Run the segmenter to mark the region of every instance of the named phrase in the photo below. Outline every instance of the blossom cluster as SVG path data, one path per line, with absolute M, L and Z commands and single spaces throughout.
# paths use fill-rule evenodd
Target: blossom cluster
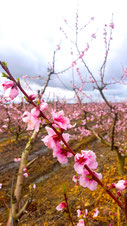
M 80 155 L 78 152 L 75 156 L 75 162 L 74 167 L 75 171 L 80 175 L 78 177 L 76 176 L 73 177 L 73 181 L 77 183 L 77 182 L 86 189 L 86 187 L 93 191 L 94 190 L 95 190 L 97 186 L 97 182 L 93 179 L 92 175 L 85 169 L 85 165 L 86 165 L 91 169 L 93 174 L 99 179 L 102 179 L 102 177 L 101 173 L 98 173 L 92 170 L 97 168 L 98 164 L 96 160 L 96 156 L 94 152 L 90 150 L 82 150 Z
M 53 126 L 55 127 L 58 132 L 58 134 L 51 128 L 47 126 L 46 129 L 48 133 L 49 134 L 42 139 L 42 140 L 47 147 L 52 149 L 53 151 L 53 157 L 56 157 L 58 161 L 62 164 L 66 164 L 68 162 L 68 158 L 72 157 L 72 153 L 69 152 L 65 146 L 63 142 L 60 138 L 60 133 L 66 142 L 70 141 L 69 140 L 70 135 L 67 133 L 62 133 L 67 129 L 73 128 L 72 127 L 71 123 L 70 125 L 70 120 L 66 117 L 64 116 L 64 112 L 62 111 L 57 112 L 53 111 L 52 111 L 51 115 L 52 115 L 53 122 Z
M 77 211 L 77 215 L 79 219 L 79 221 L 77 225 L 78 226 L 85 226 L 85 221 L 84 223 L 85 218 L 90 218 L 88 217 L 92 218 L 90 217 L 95 218 L 97 217 L 99 213 L 98 208 L 96 208 L 92 213 L 91 215 L 91 213 L 89 214 L 87 209 L 86 209 L 82 211 L 79 209 Z M 67 203 L 64 201 L 60 203 L 56 208 L 57 211 L 67 211 Z
M 53 111 L 51 112 L 52 120 L 52 125 L 51 127 L 47 126 L 45 127 L 47 131 L 48 135 L 43 138 L 42 139 L 42 140 L 47 147 L 52 149 L 53 151 L 53 155 L 54 159 L 56 157 L 58 161 L 62 164 L 66 164 L 68 162 L 68 158 L 72 157 L 73 154 L 69 152 L 63 142 L 60 137 L 61 134 L 66 144 L 69 140 L 70 135 L 68 133 L 64 133 L 64 131 L 73 127 L 75 127 L 70 124 L 70 119 L 64 116 L 64 112 L 62 110 L 58 112 Z M 31 110 L 31 112 L 25 111 L 22 118 L 25 123 L 27 123 L 27 130 L 31 130 L 35 129 L 36 132 L 38 132 L 40 127 L 40 125 L 45 123 L 45 121 L 41 116 L 41 112 L 43 112 L 48 108 L 48 104 L 43 101 L 41 101 L 39 105 Z M 52 129 L 55 128 L 55 130 Z M 57 130 L 57 134 L 56 132 Z
M 77 211 L 77 215 L 79 219 L 80 218 L 78 223 L 77 226 L 85 226 L 84 219 L 88 217 L 89 217 L 88 214 L 88 210 L 86 209 L 83 211 L 82 212 L 79 208 Z M 99 212 L 97 208 L 96 208 L 92 214 L 92 216 L 89 216 L 95 218 L 98 216 Z
M 36 132 L 38 132 L 40 127 L 41 126 L 39 125 L 44 123 L 44 120 L 43 122 L 40 116 L 40 112 L 46 110 L 48 106 L 47 103 L 43 102 L 42 101 L 39 105 L 39 106 L 36 107 L 31 110 L 31 112 L 25 111 L 23 115 L 23 120 L 26 124 L 27 122 L 27 130 L 31 130 L 35 129 Z

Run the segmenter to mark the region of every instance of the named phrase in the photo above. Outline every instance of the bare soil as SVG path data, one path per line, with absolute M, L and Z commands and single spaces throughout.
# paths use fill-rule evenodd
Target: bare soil
M 29 198 L 29 185 L 35 183 L 37 188 L 32 191 L 33 199 L 26 211 L 19 221 L 17 225 L 28 226 L 36 225 L 55 226 L 66 226 L 70 225 L 67 214 L 56 210 L 57 205 L 64 200 L 63 189 L 63 185 L 65 185 L 69 205 L 71 209 L 72 216 L 75 226 L 78 222 L 77 213 L 77 209 L 81 209 L 83 205 L 91 214 L 94 208 L 98 207 L 99 211 L 99 216 L 96 218 L 91 218 L 88 225 L 108 225 L 112 222 L 117 226 L 118 218 L 118 212 L 120 216 L 120 225 L 124 225 L 123 214 L 118 208 L 112 199 L 99 187 L 93 192 L 87 189 L 76 187 L 74 181 L 73 183 L 72 178 L 75 173 L 73 166 L 74 160 L 70 159 L 68 164 L 61 166 L 52 155 L 52 151 L 46 148 L 39 137 L 36 141 L 30 154 L 28 161 L 30 161 L 35 158 L 37 159 L 29 166 L 29 177 L 25 179 L 23 197 L 21 205 Z M 0 138 L 0 183 L 4 184 L 0 192 L 0 225 L 5 226 L 8 218 L 8 210 L 5 204 L 5 202 L 10 209 L 10 200 L 11 186 L 13 178 L 15 183 L 19 163 L 14 162 L 14 157 L 20 157 L 23 150 L 28 140 L 26 137 L 22 138 L 19 142 L 9 141 L 5 133 Z M 107 185 L 124 177 L 118 176 L 117 167 L 117 159 L 114 151 L 111 151 L 101 143 L 92 138 L 90 142 L 86 142 L 85 139 L 78 143 L 74 141 L 71 142 L 71 147 L 78 152 L 78 151 L 88 149 L 94 150 L 97 156 L 98 166 L 97 171 L 103 173 L 103 180 Z M 110 211 L 117 212 L 117 216 L 110 216 Z

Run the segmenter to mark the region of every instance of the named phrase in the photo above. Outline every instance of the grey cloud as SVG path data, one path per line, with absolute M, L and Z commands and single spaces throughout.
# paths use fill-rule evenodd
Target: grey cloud
M 111 79 L 113 76 L 115 79 L 119 79 L 120 77 L 123 73 L 123 68 L 127 67 L 127 34 L 126 34 L 122 43 L 120 47 L 115 50 L 114 56 L 110 59 L 110 53 L 112 56 L 112 48 L 111 50 L 111 54 L 109 51 L 109 59 L 107 63 L 106 75 L 107 79 Z
M 5 61 L 7 64 L 9 69 L 14 76 L 18 77 L 22 77 L 22 75 L 29 75 L 33 76 L 41 74 L 46 70 L 44 70 L 46 66 L 45 63 L 44 59 L 42 59 L 40 60 L 39 56 L 31 52 L 28 52 L 24 49 L 20 47 L 16 48 L 8 46 L 4 48 L 4 46 L 2 47 L 0 47 L 0 57 L 1 61 Z M 1 71 L 3 71 L 1 67 L 0 70 Z
M 21 77 L 23 75 L 35 76 L 40 75 L 44 77 L 42 78 L 46 78 L 48 73 L 48 71 L 47 73 L 48 63 L 45 57 L 34 49 L 33 47 L 33 49 L 29 46 L 22 43 L 20 44 L 22 45 L 8 46 L 4 45 L 0 46 L 0 59 L 8 63 L 8 66 L 13 75 L 17 77 Z M 126 66 L 127 64 L 127 52 L 126 39 L 125 39 L 121 47 L 116 50 L 114 56 L 110 56 L 111 53 L 109 53 L 109 61 L 108 59 L 106 70 L 106 81 L 110 81 L 112 77 L 119 78 L 119 77 L 122 73 L 122 66 Z M 58 87 L 70 90 L 72 90 L 72 71 L 71 69 L 64 73 L 59 75 L 60 80 L 58 79 L 56 75 L 52 75 L 51 79 L 49 83 L 49 86 L 54 87 Z M 117 85 L 113 85 L 109 87 L 110 91 L 111 89 L 115 96 L 116 94 L 117 93 L 113 92 L 114 86 L 118 95 L 121 96 L 122 88 L 118 83 Z M 87 71 L 86 70 L 82 65 L 81 68 L 81 72 L 84 79 L 89 76 Z M 93 89 L 92 85 L 87 83 L 84 87 L 84 90 L 88 91 L 92 91 Z M 75 83 L 76 83 L 79 88 L 81 84 L 81 83 L 78 77 L 75 72 Z M 36 80 L 35 80 L 31 82 L 40 85 L 40 81 Z M 100 69 L 96 68 L 96 74 L 98 75 L 99 70 Z M 53 55 L 53 48 L 51 48 L 51 53 L 50 55 Z M 41 85 L 43 85 L 45 80 L 41 80 Z M 119 89 L 120 86 L 121 92 L 118 93 Z M 51 38 L 50 47 L 51 47 L 51 42 L 53 41 Z M 56 61 L 56 65 L 57 67 L 57 63 Z M 2 71 L 1 67 L 0 71 Z

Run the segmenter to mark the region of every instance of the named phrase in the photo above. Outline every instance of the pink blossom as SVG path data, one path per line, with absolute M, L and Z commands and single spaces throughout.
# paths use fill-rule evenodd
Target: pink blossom
M 90 131 L 85 129 L 81 127 L 78 128 L 78 129 L 81 135 L 87 136 L 91 135 L 91 132 Z
M 50 129 L 47 125 L 46 128 L 46 129 L 48 133 L 49 134 L 42 139 L 42 140 L 47 147 L 48 145 L 48 148 L 52 148 L 54 151 L 54 157 L 58 156 L 57 155 L 57 150 L 59 150 L 61 148 L 60 143 L 61 143 L 61 139 L 59 137 L 51 127 Z M 65 141 L 68 142 L 69 138 L 70 135 L 67 133 L 66 133 L 62 135 Z
M 10 91 L 9 96 L 8 97 L 12 100 L 17 97 L 17 96 L 19 93 L 18 88 L 15 86 L 11 88 Z
M 27 75 L 23 75 L 22 77 L 23 79 L 28 78 L 30 77 Z
M 85 226 L 84 221 L 83 219 L 80 219 L 78 224 L 76 225 L 79 226 Z
M 85 218 L 88 214 L 88 210 L 86 209 L 85 208 L 83 217 Z
M 79 176 L 74 175 L 72 179 L 75 183 L 78 183 L 79 177 Z
M 2 187 L 2 183 L 0 183 L 0 190 Z
M 55 149 L 59 149 L 60 144 L 59 146 L 60 139 L 53 129 L 48 127 L 46 127 L 46 129 L 48 133 L 49 134 L 42 139 L 42 140 L 47 147 L 48 145 L 48 148 L 51 148 L 57 150 Z
M 68 20 L 64 19 L 64 22 L 67 23 L 67 21 Z
M 40 114 L 40 110 L 37 110 L 39 109 L 35 107 L 35 109 L 34 107 L 31 111 L 32 116 L 36 118 L 38 118 Z
M 65 148 L 61 146 L 62 142 L 58 135 L 55 132 L 52 128 L 46 127 L 46 129 L 48 133 L 49 134 L 42 139 L 42 140 L 48 148 L 52 148 L 53 150 L 53 157 L 57 157 L 58 161 L 62 164 L 63 164 L 67 163 L 68 159 L 66 158 L 72 157 L 72 154 L 65 149 Z M 67 133 L 62 135 L 65 141 L 68 142 L 69 138 L 69 133 L 68 135 Z
M 95 83 L 95 82 L 91 76 L 89 76 L 90 81 L 91 83 Z
M 61 202 L 56 208 L 56 210 L 61 211 L 65 209 L 67 205 L 66 204 L 65 202 Z
M 82 211 L 78 209 L 77 212 L 78 219 L 82 214 Z
M 57 45 L 57 50 L 60 50 L 60 45 Z
M 27 129 L 27 130 L 31 130 L 34 129 L 34 124 L 32 118 L 33 120 L 32 114 L 30 112 L 26 111 L 25 111 L 23 115 L 23 118 L 22 118 L 24 122 L 28 124 Z
M 12 81 L 6 81 L 6 82 L 2 84 L 4 91 L 8 89 L 9 88 L 11 88 L 16 84 Z
M 93 21 L 94 19 L 94 17 L 92 17 L 89 19 Z
M 27 168 L 25 166 L 23 169 L 24 172 L 27 172 Z
M 84 51 L 81 51 L 83 52 L 79 55 L 79 59 L 83 58 L 84 54 Z
M 42 103 L 41 101 L 41 105 L 40 103 L 39 108 L 42 112 L 48 108 L 48 104 L 43 101 Z
M 28 177 L 28 173 L 26 171 L 23 175 L 25 175 L 23 176 L 27 178 Z
M 120 182 L 119 180 L 117 184 L 115 184 L 115 186 L 116 188 L 120 190 L 124 190 L 127 186 L 127 180 L 120 180 Z
M 79 218 L 82 214 L 85 219 L 88 214 L 88 210 L 86 209 L 83 211 L 82 211 L 78 209 L 77 211 L 77 215 Z
M 65 130 L 71 128 L 72 126 L 70 124 L 70 120 L 66 117 L 64 116 L 64 112 L 62 111 L 56 112 L 52 111 L 52 115 L 54 123 L 60 127 L 61 128 Z
M 97 217 L 99 213 L 98 209 L 97 207 L 94 211 L 93 217 Z
M 60 148 L 59 148 L 52 153 L 54 153 L 53 156 L 58 158 L 56 159 L 62 164 L 66 164 L 68 161 L 67 157 L 68 158 L 69 158 L 73 156 L 72 153 L 68 152 L 64 147 L 63 149 L 60 145 Z
M 7 128 L 8 126 L 7 125 L 3 125 L 2 128 Z
M 9 118 L 3 120 L 6 122 L 9 122 Z
M 92 169 L 96 169 L 98 165 L 98 163 L 96 161 L 96 156 L 94 152 L 89 150 L 90 151 L 86 151 L 82 150 L 81 152 L 82 154 L 77 153 L 75 156 L 75 162 L 74 167 L 75 171 L 79 174 L 82 174 L 85 163 L 86 164 Z
M 22 158 L 14 158 L 14 162 L 19 162 L 21 159 Z
M 88 171 L 86 170 L 85 169 L 80 177 L 79 182 L 79 184 L 85 188 L 86 187 L 90 189 L 91 191 L 95 190 L 97 186 L 97 182 L 96 181 L 92 179 L 92 177 Z M 101 173 L 99 173 L 93 172 L 96 177 L 100 179 L 102 179 L 102 177 Z
M 74 67 L 77 63 L 78 62 L 74 61 L 72 63 L 72 67 Z
M 95 39 L 96 39 L 96 34 L 94 33 L 90 36 Z
M 8 88 L 8 92 L 5 93 L 5 97 L 9 98 L 9 100 L 13 100 L 19 93 L 18 89 L 16 85 L 13 81 L 6 81 L 6 82 L 2 84 L 2 85 L 4 89 L 5 92 Z
M 36 187 L 36 184 L 33 184 L 33 189 L 37 188 Z
M 114 23 L 112 23 L 114 22 L 110 23 L 109 28 L 110 26 L 113 30 L 114 28 Z
M 24 112 L 23 116 L 22 120 L 23 118 L 23 121 L 27 123 L 27 130 L 31 130 L 35 129 L 36 132 L 40 131 L 39 130 L 40 125 L 41 121 L 39 118 L 40 112 L 37 108 L 33 108 L 31 111 L 31 113 L 27 111 Z
M 88 51 L 89 47 L 89 44 L 87 42 L 86 45 L 85 51 Z M 82 52 L 83 54 L 83 51 Z

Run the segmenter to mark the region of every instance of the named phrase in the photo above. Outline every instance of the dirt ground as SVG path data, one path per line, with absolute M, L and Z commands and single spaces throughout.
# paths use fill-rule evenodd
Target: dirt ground
M 69 206 L 71 210 L 73 220 L 75 225 L 78 223 L 77 213 L 77 209 L 81 209 L 83 205 L 91 213 L 97 206 L 99 210 L 99 214 L 97 218 L 91 218 L 89 221 L 89 225 L 108 225 L 113 222 L 118 226 L 117 222 L 123 223 L 119 225 L 125 225 L 123 222 L 123 214 L 111 198 L 99 187 L 93 192 L 87 189 L 82 188 L 78 188 L 72 180 L 72 178 L 75 173 L 73 166 L 74 160 L 70 159 L 68 164 L 61 166 L 52 155 L 52 151 L 46 148 L 39 137 L 36 141 L 30 154 L 28 161 L 37 158 L 29 168 L 29 177 L 25 179 L 23 197 L 21 205 L 29 198 L 30 184 L 36 184 L 36 189 L 33 189 L 32 194 L 32 202 L 18 223 L 18 225 L 27 226 L 37 225 L 52 226 L 67 226 L 71 225 L 68 219 L 67 214 L 56 210 L 57 205 L 64 200 L 63 189 L 63 185 L 65 185 Z M 13 178 L 15 183 L 19 163 L 14 162 L 14 157 L 20 157 L 23 149 L 28 140 L 26 137 L 22 138 L 17 144 L 7 139 L 6 135 L 3 134 L 0 141 L 0 181 L 3 185 L 0 191 L 0 225 L 5 226 L 8 218 L 8 210 L 5 205 L 4 200 L 10 209 L 10 198 L 11 186 Z M 95 151 L 96 155 L 97 155 L 98 167 L 97 171 L 102 173 L 104 183 L 109 184 L 125 177 L 118 176 L 117 167 L 117 162 L 115 153 L 94 139 L 91 139 L 90 143 L 86 142 L 85 139 L 81 143 L 71 142 L 71 147 L 77 151 L 88 149 Z M 110 212 L 117 212 L 117 216 L 110 214 Z

